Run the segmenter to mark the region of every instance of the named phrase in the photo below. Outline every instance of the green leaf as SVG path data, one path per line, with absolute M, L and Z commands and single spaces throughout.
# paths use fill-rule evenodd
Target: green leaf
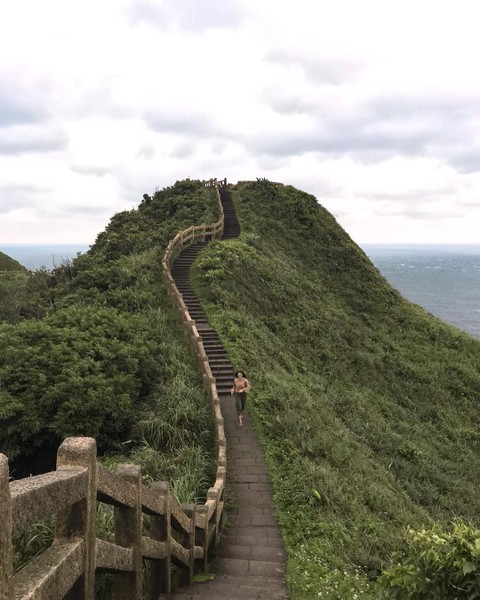
M 475 571 L 476 567 L 476 566 L 474 563 L 470 562 L 465 562 L 463 566 L 463 573 L 464 575 L 472 572 Z
M 204 573 L 199 573 L 193 576 L 193 581 L 196 582 L 205 582 L 213 580 L 216 576 L 216 574 L 203 572 Z

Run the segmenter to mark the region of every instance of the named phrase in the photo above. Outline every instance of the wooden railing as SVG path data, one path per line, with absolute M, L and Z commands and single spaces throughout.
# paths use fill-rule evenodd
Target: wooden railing
M 199 240 L 215 239 L 219 237 L 223 234 L 224 222 L 223 208 L 220 199 L 219 186 L 226 186 L 226 178 L 219 183 L 215 178 L 204 182 L 204 186 L 214 188 L 216 193 L 220 216 L 217 222 L 207 225 L 204 224 L 196 226 L 193 225 L 182 231 L 178 232 L 174 238 L 169 242 L 162 260 L 162 268 L 164 280 L 168 291 L 174 301 L 172 294 L 175 294 L 180 301 L 181 296 L 176 287 L 170 272 L 171 265 L 175 259 L 185 247 Z M 186 313 L 186 307 L 183 304 L 183 308 L 177 305 L 177 308 L 185 309 L 183 312 Z
M 151 562 L 150 588 L 145 595 L 153 599 L 172 590 L 172 565 L 176 566 L 175 572 L 178 585 L 190 583 L 194 572 L 204 571 L 217 543 L 223 510 L 226 473 L 226 441 L 218 394 L 201 338 L 170 273 L 171 264 L 182 248 L 199 239 L 214 239 L 222 235 L 224 220 L 218 185 L 226 185 L 226 181 L 211 180 L 203 184 L 215 189 L 221 217 L 216 223 L 191 227 L 177 234 L 169 244 L 162 259 L 163 277 L 169 294 L 178 310 L 203 374 L 204 385 L 212 402 L 217 444 L 217 469 L 215 483 L 208 491 L 204 505 L 179 505 L 171 493 L 168 482 L 157 482 L 148 487 L 141 484 L 141 468 L 132 464 L 122 464 L 114 474 L 97 462 L 96 443 L 93 438 L 67 438 L 59 448 L 56 471 L 10 482 L 7 457 L 0 453 L 0 600 L 59 600 L 65 597 L 77 600 L 94 600 L 95 573 L 107 572 L 113 575 L 113 600 L 142 600 L 142 562 Z M 13 537 L 22 533 L 32 524 L 48 517 L 55 520 L 55 534 L 53 544 L 14 575 L 13 570 Z M 97 538 L 95 520 L 97 502 L 113 506 L 114 520 L 113 542 Z

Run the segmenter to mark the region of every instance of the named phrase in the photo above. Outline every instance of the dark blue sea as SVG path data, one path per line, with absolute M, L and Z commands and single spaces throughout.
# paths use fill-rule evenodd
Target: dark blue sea
M 362 244 L 361 246 L 370 259 L 390 283 L 406 298 L 416 303 L 443 320 L 454 325 L 480 340 L 480 245 L 392 245 Z M 12 257 L 31 270 L 35 270 L 43 266 L 50 269 L 66 260 L 74 258 L 78 252 L 86 252 L 89 248 L 88 244 L 47 244 L 41 245 L 0 245 L 0 251 Z
M 389 282 L 406 298 L 425 308 L 430 313 L 480 339 L 480 245 L 384 245 L 362 244 L 362 248 L 370 259 Z

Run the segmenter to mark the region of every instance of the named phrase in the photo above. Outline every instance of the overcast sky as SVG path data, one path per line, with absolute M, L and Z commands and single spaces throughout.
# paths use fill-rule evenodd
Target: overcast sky
M 478 0 L 17 0 L 0 4 L 0 244 L 56 242 L 92 243 L 114 213 L 137 206 L 143 195 L 172 184 L 178 179 L 224 177 L 233 182 L 260 177 L 291 184 L 315 195 L 357 242 L 480 243 L 480 34 L 480 8 Z

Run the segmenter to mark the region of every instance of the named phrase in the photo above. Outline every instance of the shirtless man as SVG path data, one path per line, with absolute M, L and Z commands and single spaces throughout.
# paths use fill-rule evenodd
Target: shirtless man
M 238 371 L 235 373 L 235 377 L 231 391 L 231 395 L 235 397 L 236 408 L 239 420 L 239 426 L 242 427 L 243 425 L 243 413 L 245 409 L 246 401 L 246 393 L 250 391 L 250 384 L 242 371 Z

